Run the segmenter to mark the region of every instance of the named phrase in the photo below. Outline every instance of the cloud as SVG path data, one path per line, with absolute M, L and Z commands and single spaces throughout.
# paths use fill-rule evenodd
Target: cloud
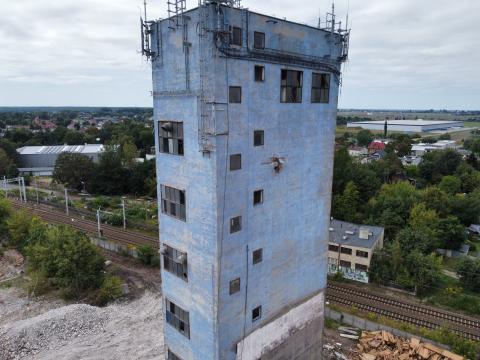
M 150 66 L 139 54 L 140 47 L 138 19 L 143 0 L 51 0 L 47 1 L 23 0 L 2 3 L 0 14 L 0 105 L 48 105 L 54 104 L 77 105 L 151 105 L 151 98 L 147 95 L 151 87 Z M 477 66 L 480 60 L 476 27 L 480 19 L 480 1 L 458 0 L 454 3 L 446 0 L 370 0 L 366 1 L 350 0 L 349 13 L 352 28 L 350 61 L 345 65 L 340 103 L 342 107 L 410 108 L 414 107 L 433 108 L 443 107 L 458 108 L 478 108 L 480 72 Z M 241 3 L 252 10 L 312 25 L 317 25 L 319 14 L 330 10 L 330 2 L 325 0 L 317 2 L 290 0 L 245 0 Z M 166 0 L 149 0 L 149 18 L 166 17 Z M 342 20 L 347 12 L 347 0 L 336 2 L 337 13 Z M 198 0 L 187 0 L 188 7 L 196 6 Z

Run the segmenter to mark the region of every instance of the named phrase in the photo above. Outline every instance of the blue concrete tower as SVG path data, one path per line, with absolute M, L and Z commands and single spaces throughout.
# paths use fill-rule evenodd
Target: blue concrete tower
M 323 28 L 312 27 L 242 9 L 236 1 L 201 1 L 198 7 L 187 12 L 184 1 L 170 1 L 169 17 L 165 20 L 142 22 L 143 52 L 152 62 L 162 272 L 165 319 L 165 358 L 186 360 L 281 359 L 320 359 L 327 269 L 327 252 L 335 126 L 341 64 L 348 56 L 348 31 L 338 29 L 333 13 Z

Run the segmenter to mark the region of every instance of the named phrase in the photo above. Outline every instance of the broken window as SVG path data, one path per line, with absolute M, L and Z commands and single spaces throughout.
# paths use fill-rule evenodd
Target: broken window
M 229 103 L 241 103 L 241 87 L 237 86 L 230 86 L 229 89 Z
M 263 261 L 263 249 L 258 249 L 254 251 L 253 250 L 252 258 L 253 256 L 252 262 L 253 260 L 253 265 L 257 264 Z
M 355 269 L 357 270 L 364 271 L 368 271 L 368 267 L 367 265 L 359 264 L 356 263 L 355 265 Z
M 256 32 L 255 30 L 254 35 L 254 48 L 257 49 L 264 49 L 265 47 L 265 33 L 261 32 Z
M 258 306 L 252 310 L 252 321 L 255 321 L 261 318 L 262 314 L 262 306 Z
M 167 360 L 183 360 L 180 357 L 175 354 L 169 349 L 168 348 L 168 353 Z
M 340 266 L 342 267 L 351 268 L 351 262 L 341 260 L 340 262 Z
M 241 223 L 242 217 L 240 216 L 236 216 L 238 217 L 231 218 L 230 221 L 230 233 L 234 233 L 240 231 L 241 229 Z
M 176 329 L 182 334 L 188 338 L 190 337 L 189 312 L 185 311 L 180 307 L 167 299 L 166 300 L 166 319 L 167 323 L 174 327 Z
M 264 130 L 255 130 L 254 133 L 254 146 L 260 146 L 264 145 Z
M 232 295 L 240 291 L 240 278 L 238 278 L 231 281 L 230 280 L 229 289 L 229 294 Z
M 253 204 L 255 205 L 262 204 L 263 202 L 263 190 L 262 189 L 254 191 L 253 196 Z
M 312 73 L 312 84 L 311 103 L 329 103 L 330 81 L 330 74 L 320 73 Z
M 185 221 L 186 219 L 186 208 L 185 191 L 173 188 L 165 185 L 161 185 L 161 195 L 162 209 L 162 213 L 176 218 Z
M 182 252 L 175 249 L 165 244 L 163 244 L 162 254 L 163 258 L 163 265 L 165 270 L 188 282 L 188 272 L 187 253 Z
M 368 252 L 359 250 L 356 250 L 356 256 L 359 257 L 368 258 L 369 254 Z
M 184 155 L 183 130 L 183 122 L 159 121 L 158 131 L 159 141 L 159 152 L 177 155 Z
M 238 27 L 229 27 L 231 28 L 230 37 L 230 45 L 241 46 L 242 46 L 242 29 Z
M 339 248 L 337 245 L 329 245 L 329 251 L 338 252 Z
M 254 73 L 255 81 L 259 82 L 263 82 L 265 79 L 265 68 L 264 66 L 256 65 L 254 67 Z
M 343 247 L 342 245 L 341 249 L 341 253 L 343 254 L 352 255 L 352 250 L 351 248 Z
M 230 155 L 230 171 L 240 170 L 241 168 L 241 154 L 233 154 L 235 155 Z
M 301 103 L 302 101 L 303 71 L 287 70 L 281 70 L 281 103 Z

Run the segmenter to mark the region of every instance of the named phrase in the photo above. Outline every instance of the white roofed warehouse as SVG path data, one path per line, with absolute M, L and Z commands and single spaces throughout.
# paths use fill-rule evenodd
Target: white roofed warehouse
M 67 145 L 45 146 L 28 146 L 17 149 L 19 155 L 20 163 L 19 172 L 22 174 L 30 174 L 34 176 L 52 176 L 57 158 L 60 154 L 65 152 L 82 154 L 91 158 L 94 162 L 98 161 L 100 153 L 104 150 L 104 146 L 101 144 L 86 144 L 82 145 Z
M 456 121 L 424 120 L 418 119 L 420 120 L 386 120 L 388 131 L 399 132 L 410 132 L 417 133 L 450 131 L 448 130 L 459 129 L 463 127 L 463 121 Z M 347 124 L 347 128 L 359 128 L 371 130 L 384 131 L 385 123 L 384 119 L 379 121 L 368 121 L 352 122 Z

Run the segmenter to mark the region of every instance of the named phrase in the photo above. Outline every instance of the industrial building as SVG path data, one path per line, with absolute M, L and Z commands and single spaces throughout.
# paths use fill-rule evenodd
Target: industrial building
M 52 176 L 57 158 L 62 153 L 66 152 L 82 154 L 90 157 L 95 162 L 97 162 L 100 154 L 103 150 L 104 146 L 100 144 L 86 144 L 82 145 L 69 145 L 47 146 L 28 146 L 16 149 L 19 155 L 20 165 L 18 169 L 21 174 L 27 174 L 35 176 Z
M 240 7 L 237 1 L 201 1 L 198 8 L 186 11 L 183 1 L 172 1 L 168 19 L 143 22 L 143 53 L 152 61 L 154 114 L 162 269 L 162 291 L 165 313 L 164 338 L 166 359 L 198 360 L 317 359 L 322 357 L 322 336 L 327 267 L 328 236 L 335 128 L 341 64 L 347 58 L 348 30 L 339 30 L 332 13 L 326 26 L 313 27 L 257 13 Z
M 459 129 L 463 127 L 463 121 L 446 121 L 422 120 L 387 120 L 388 131 L 397 132 L 411 132 L 416 133 L 449 131 L 450 130 Z M 347 124 L 347 128 L 359 128 L 380 131 L 384 131 L 385 125 L 385 121 L 368 121 L 352 122 Z
M 384 232 L 384 228 L 375 226 L 360 225 L 332 219 L 330 224 L 329 233 L 328 266 L 329 274 L 334 274 L 340 271 L 345 278 L 365 283 L 368 283 L 368 271 L 374 250 L 383 248 Z

